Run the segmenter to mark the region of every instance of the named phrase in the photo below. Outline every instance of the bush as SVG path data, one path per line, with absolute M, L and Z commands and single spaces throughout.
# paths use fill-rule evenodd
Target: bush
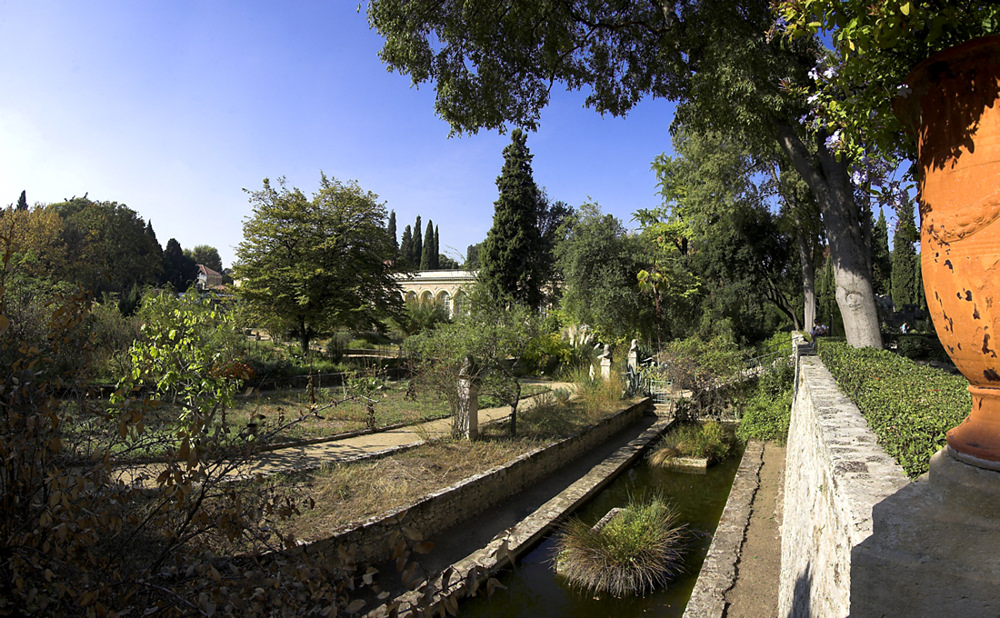
M 964 419 L 971 407 L 971 397 L 967 390 L 968 383 L 963 377 L 917 364 L 892 352 L 867 348 L 855 349 L 843 344 L 824 342 L 819 349 L 820 356 L 844 393 L 857 405 L 884 450 L 899 463 L 910 477 L 917 477 L 928 470 L 930 457 L 946 444 L 946 432 Z
M 703 424 L 684 424 L 665 435 L 650 455 L 650 463 L 654 465 L 665 465 L 668 459 L 676 457 L 687 457 L 707 459 L 710 464 L 720 461 L 728 455 L 733 445 L 733 434 L 721 424 L 715 421 L 710 421 Z
M 747 365 L 748 353 L 740 349 L 731 338 L 717 337 L 707 341 L 694 337 L 669 343 L 659 357 L 665 378 L 673 383 L 675 389 L 692 390 L 692 398 L 686 402 L 693 409 L 691 415 L 721 414 L 732 401 L 734 388 L 721 387 Z
M 561 566 L 561 571 L 572 584 L 593 593 L 609 593 L 616 597 L 632 594 L 643 595 L 664 584 L 683 571 L 682 560 L 686 534 L 686 525 L 678 523 L 677 513 L 662 500 L 656 499 L 647 504 L 631 503 L 596 531 L 578 519 L 569 520 L 556 540 L 557 561 Z
M 735 435 L 742 441 L 753 439 L 784 444 L 787 440 L 791 411 L 794 370 L 790 364 L 783 364 L 771 373 L 761 376 L 742 404 L 742 415 Z

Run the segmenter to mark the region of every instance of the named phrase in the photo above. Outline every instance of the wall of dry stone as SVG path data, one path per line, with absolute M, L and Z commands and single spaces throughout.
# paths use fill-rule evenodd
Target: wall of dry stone
M 851 572 L 851 551 L 872 534 L 872 507 L 907 484 L 908 480 L 900 466 L 876 444 L 876 438 L 853 403 L 839 391 L 833 378 L 817 356 L 800 356 L 797 363 L 796 384 L 786 456 L 784 510 L 778 616 L 846 616 L 850 614 Z
M 370 519 L 358 526 L 334 532 L 330 538 L 311 544 L 309 552 L 332 557 L 338 556 L 340 547 L 346 549 L 358 563 L 376 563 L 390 559 L 395 536 L 403 525 L 417 529 L 427 538 L 445 529 L 469 519 L 519 492 L 559 467 L 606 441 L 610 436 L 633 423 L 645 413 L 651 412 L 651 400 L 645 399 L 603 420 L 595 427 L 528 453 L 504 465 L 471 477 L 388 513 Z

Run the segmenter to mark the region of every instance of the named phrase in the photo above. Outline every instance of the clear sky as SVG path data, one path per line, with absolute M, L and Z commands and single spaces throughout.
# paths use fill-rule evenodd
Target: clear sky
M 467 245 L 484 240 L 491 223 L 503 148 L 510 139 L 493 131 L 449 139 L 449 126 L 433 113 L 433 87 L 413 88 L 408 77 L 388 72 L 376 56 L 382 42 L 354 1 L 94 1 L 0 0 L 0 85 L 0 207 L 15 202 L 23 189 L 30 203 L 50 203 L 87 193 L 91 199 L 123 202 L 152 223 L 162 246 L 173 236 L 187 249 L 203 243 L 217 247 L 227 267 L 232 263 L 250 207 L 242 188 L 259 189 L 263 178 L 283 176 L 310 196 L 317 189 L 320 171 L 342 180 L 356 180 L 397 213 L 399 233 L 419 215 L 439 225 L 442 251 L 461 261 Z M 605 117 L 582 107 L 584 94 L 559 91 L 543 115 L 540 130 L 528 136 L 536 182 L 553 198 L 577 206 L 590 199 L 629 225 L 633 211 L 659 204 L 651 163 L 656 154 L 669 150 L 673 107 L 663 100 L 645 100 L 625 119 Z

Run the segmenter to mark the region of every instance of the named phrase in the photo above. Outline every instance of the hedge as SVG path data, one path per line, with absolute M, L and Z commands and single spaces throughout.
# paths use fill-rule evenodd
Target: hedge
M 845 344 L 825 341 L 818 348 L 819 355 L 845 394 L 855 403 L 878 439 L 880 446 L 900 464 L 912 479 L 928 471 L 931 456 L 946 444 L 946 432 L 964 419 L 971 408 L 971 397 L 967 390 L 968 382 L 961 376 L 916 363 L 889 351 L 868 348 L 854 349 Z

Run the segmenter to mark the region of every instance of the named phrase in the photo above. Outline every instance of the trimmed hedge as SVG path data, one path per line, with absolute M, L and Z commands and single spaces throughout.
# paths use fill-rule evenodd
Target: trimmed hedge
M 946 432 L 964 419 L 971 408 L 971 397 L 967 390 L 968 383 L 963 377 L 918 364 L 891 352 L 869 348 L 855 349 L 841 343 L 823 341 L 817 352 L 841 389 L 857 406 L 878 439 L 880 446 L 900 464 L 912 479 L 928 471 L 931 456 L 946 444 Z

